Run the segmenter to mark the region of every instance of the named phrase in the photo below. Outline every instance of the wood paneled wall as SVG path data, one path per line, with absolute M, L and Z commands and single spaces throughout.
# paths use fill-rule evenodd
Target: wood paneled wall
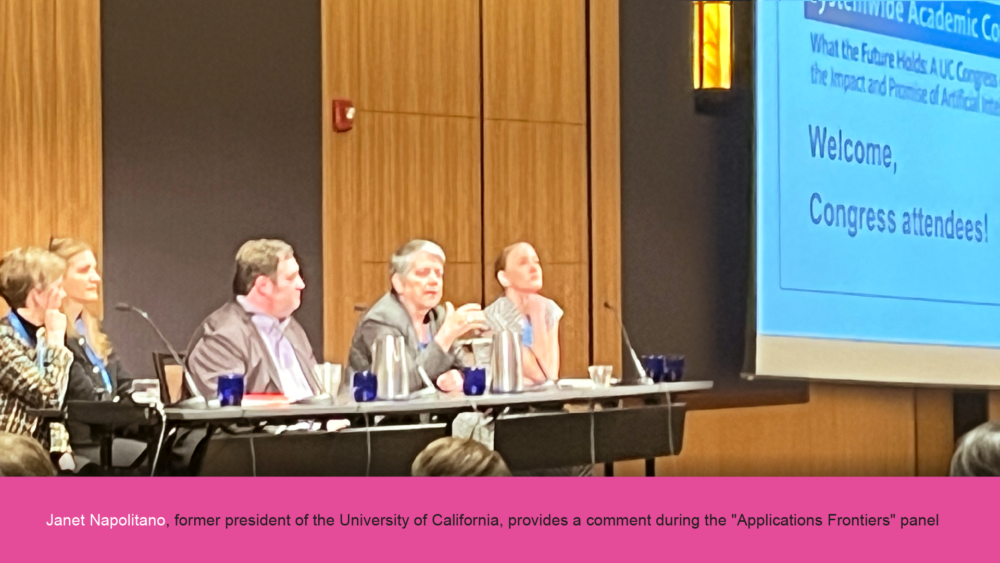
M 989 420 L 995 421 L 1000 419 L 1000 391 L 990 391 L 988 395 L 988 414 Z
M 437 241 L 447 252 L 445 299 L 455 302 L 481 302 L 482 224 L 479 19 L 479 0 L 439 0 L 412 2 L 405 0 L 324 0 L 322 4 L 323 35 L 324 147 L 324 258 L 326 359 L 343 363 L 358 316 L 356 306 L 368 306 L 389 289 L 388 262 L 393 250 L 413 237 Z M 336 135 L 331 128 L 331 99 L 350 98 L 357 109 L 354 130 Z
M 685 448 L 675 464 L 668 460 L 660 460 L 658 471 L 668 474 L 699 475 L 914 475 L 916 448 L 913 389 L 845 386 L 812 384 L 808 404 L 694 412 L 689 414 Z
M 505 246 L 521 240 L 534 244 L 545 269 L 545 293 L 559 303 L 565 311 L 560 332 L 563 376 L 583 376 L 590 361 L 588 175 L 586 84 L 587 55 L 584 0 L 483 0 L 484 128 L 484 285 L 490 302 L 500 291 L 492 264 Z
M 0 250 L 27 245 L 45 246 L 52 235 L 75 236 L 90 242 L 100 255 L 102 228 L 100 49 L 99 0 L 0 0 L 0 191 L 3 203 L 3 219 L 0 223 Z
M 31 244 L 45 244 L 52 234 L 69 234 L 83 238 L 100 247 L 101 221 L 101 132 L 99 4 L 97 0 L 0 0 L 0 171 L 0 193 L 4 193 L 4 220 L 0 225 L 0 248 Z
M 591 195 L 590 203 L 591 275 L 591 348 L 592 364 L 614 365 L 614 373 L 622 373 L 622 337 L 614 312 L 604 305 L 610 305 L 620 312 L 622 307 L 621 188 L 621 148 L 619 0 L 589 0 L 589 15 L 590 169 Z
M 915 475 L 943 476 L 948 474 L 951 458 L 954 448 L 954 402 L 952 389 L 928 388 L 919 388 L 914 390 L 914 422 L 916 438 L 915 461 Z
M 324 54 L 324 211 L 326 358 L 344 362 L 360 306 L 369 305 L 388 289 L 387 261 L 395 247 L 412 238 L 428 238 L 441 244 L 448 256 L 444 298 L 456 302 L 490 303 L 500 294 L 492 263 L 505 245 L 524 240 L 535 245 L 545 266 L 545 292 L 566 310 L 561 332 L 564 375 L 583 376 L 591 360 L 591 220 L 597 220 L 589 205 L 593 179 L 588 150 L 587 20 L 584 0 L 429 0 L 323 0 L 322 7 Z M 605 190 L 601 220 L 606 271 L 600 299 L 620 302 L 617 218 L 618 164 L 607 159 L 598 179 Z M 330 103 L 335 98 L 350 98 L 358 110 L 352 132 L 332 133 Z M 600 103 L 617 115 L 617 53 L 605 74 Z M 618 154 L 617 119 L 601 121 L 602 130 L 615 129 L 602 149 Z M 603 349 L 608 363 L 616 363 L 616 331 Z M 617 26 L 603 28 L 617 42 Z M 597 3 L 617 9 L 617 1 Z
M 818 384 L 810 384 L 810 402 L 801 404 L 697 411 L 688 413 L 683 452 L 675 458 L 657 459 L 656 475 L 678 476 L 946 476 L 953 446 L 951 416 L 951 390 Z M 643 462 L 624 462 L 615 464 L 616 475 L 643 475 L 645 470 Z

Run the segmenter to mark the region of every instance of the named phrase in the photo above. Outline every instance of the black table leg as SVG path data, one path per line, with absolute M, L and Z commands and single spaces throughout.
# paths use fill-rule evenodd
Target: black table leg
M 655 466 L 655 459 L 646 459 L 645 461 L 646 477 L 656 477 Z
M 164 464 L 163 458 L 169 456 L 169 452 L 166 443 L 169 439 L 169 427 L 163 431 L 163 443 L 160 442 L 160 433 L 154 425 L 152 434 L 147 435 L 146 446 L 146 456 L 150 469 L 150 476 L 157 475 L 157 468 Z M 160 424 L 167 424 L 167 421 L 162 420 Z M 156 460 L 158 448 L 160 455 Z
M 614 462 L 608 462 L 604 464 L 604 475 L 607 477 L 614 477 Z
M 113 468 L 113 439 L 114 441 L 113 431 L 109 431 L 107 432 L 103 432 L 100 441 L 100 463 L 102 471 L 108 475 L 112 474 Z

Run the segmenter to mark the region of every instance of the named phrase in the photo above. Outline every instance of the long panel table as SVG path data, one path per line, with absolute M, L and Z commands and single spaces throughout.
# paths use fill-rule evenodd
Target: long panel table
M 340 396 L 335 404 L 318 406 L 302 405 L 290 405 L 251 407 L 223 407 L 198 410 L 193 409 L 165 408 L 167 420 L 178 422 L 216 422 L 221 421 L 297 419 L 302 420 L 327 417 L 340 417 L 352 415 L 404 415 L 493 408 L 538 405 L 551 403 L 600 402 L 630 398 L 664 398 L 669 394 L 708 390 L 713 386 L 711 380 L 643 385 L 622 385 L 603 388 L 582 389 L 553 387 L 511 394 L 491 394 L 475 397 L 437 392 L 427 396 L 419 396 L 408 400 L 356 402 L 345 394 Z
M 451 434 L 451 424 L 460 412 L 490 412 L 494 420 L 494 445 L 513 471 L 535 470 L 602 463 L 635 459 L 647 459 L 647 474 L 652 474 L 652 459 L 681 452 L 686 406 L 680 399 L 684 393 L 711 389 L 712 381 L 683 382 L 584 389 L 553 386 L 521 393 L 473 397 L 435 392 L 403 401 L 356 402 L 345 393 L 333 405 L 285 405 L 228 407 L 199 410 L 167 407 L 162 416 L 152 407 L 119 403 L 68 402 L 68 418 L 90 425 L 95 435 L 102 438 L 102 465 L 109 469 L 111 442 L 125 428 L 138 429 L 149 438 L 150 452 L 155 451 L 164 417 L 168 436 L 188 428 L 209 435 L 194 455 L 197 475 L 408 475 L 414 458 L 431 441 Z M 305 421 L 320 422 L 332 419 L 348 419 L 352 427 L 334 432 L 313 431 L 275 433 L 275 428 Z M 165 450 L 174 442 L 168 438 Z
M 199 458 L 199 475 L 260 476 L 409 475 L 413 459 L 431 441 L 451 434 L 451 422 L 459 412 L 491 410 L 496 417 L 494 425 L 495 448 L 514 471 L 528 471 L 675 455 L 681 451 L 686 407 L 672 395 L 710 389 L 713 383 L 698 381 L 588 389 L 548 389 L 517 394 L 474 397 L 437 394 L 403 401 L 378 401 L 359 404 L 341 396 L 338 404 L 323 406 L 294 405 L 261 407 L 230 407 L 202 410 L 166 409 L 167 423 L 186 426 L 210 424 L 210 436 Z M 353 426 L 336 432 L 244 433 L 221 430 L 228 425 L 288 424 L 297 421 L 320 421 L 333 418 L 348 418 Z M 424 414 L 425 423 L 376 425 L 376 417 L 412 418 Z

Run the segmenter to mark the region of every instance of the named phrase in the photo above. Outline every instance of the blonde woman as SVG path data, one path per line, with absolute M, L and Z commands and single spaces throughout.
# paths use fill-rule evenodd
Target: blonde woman
M 99 303 L 101 278 L 93 250 L 87 243 L 71 238 L 55 238 L 50 242 L 49 251 L 65 260 L 67 267 L 61 285 L 66 295 L 62 302 L 62 311 L 67 317 L 66 346 L 73 354 L 73 362 L 70 371 L 66 400 L 112 401 L 120 388 L 131 376 L 125 371 L 116 355 L 107 336 L 102 332 L 99 320 L 92 311 Z M 68 426 L 71 446 L 77 455 L 87 457 L 96 456 L 98 444 L 91 439 L 89 426 L 70 422 Z

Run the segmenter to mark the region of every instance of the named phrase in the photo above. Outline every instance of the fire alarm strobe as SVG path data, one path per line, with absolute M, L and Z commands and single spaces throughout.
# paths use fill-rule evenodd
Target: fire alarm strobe
M 355 109 L 351 101 L 346 99 L 333 99 L 333 127 L 335 132 L 344 132 L 352 130 L 355 111 Z

